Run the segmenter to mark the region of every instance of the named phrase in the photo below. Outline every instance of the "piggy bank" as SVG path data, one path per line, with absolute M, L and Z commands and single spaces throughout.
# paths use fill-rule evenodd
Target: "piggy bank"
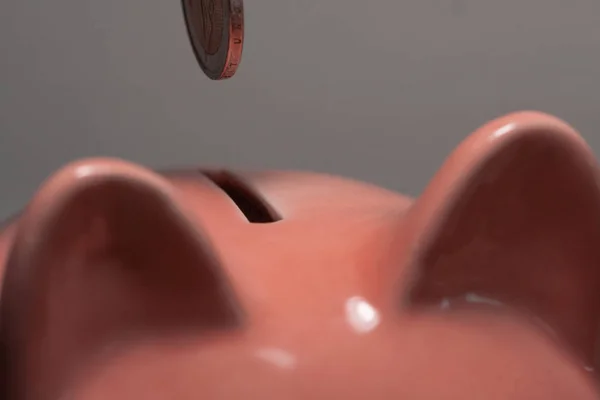
M 20 215 L 3 225 L 0 237 L 1 294 L 0 309 L 1 398 L 9 400 L 199 400 L 447 400 L 599 400 L 597 373 L 600 318 L 600 199 L 598 162 L 577 131 L 557 118 L 537 112 L 520 112 L 494 120 L 474 132 L 452 153 L 417 200 L 372 185 L 328 175 L 285 171 L 251 172 L 196 168 L 158 172 L 118 159 L 87 159 L 67 165 L 44 182 Z

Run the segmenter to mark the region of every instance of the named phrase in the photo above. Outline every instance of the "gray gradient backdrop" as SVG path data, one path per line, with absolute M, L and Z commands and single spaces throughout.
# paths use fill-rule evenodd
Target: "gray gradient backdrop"
M 158 168 L 182 164 L 224 164 L 236 167 L 306 169 L 346 175 L 417 195 L 453 147 L 481 123 L 509 111 L 531 108 L 554 113 L 578 127 L 595 150 L 600 149 L 600 78 L 600 1 L 588 0 L 246 0 L 246 46 L 240 71 L 230 82 L 209 82 L 197 67 L 185 33 L 179 0 L 7 0 L 0 2 L 0 186 L 0 216 L 17 210 L 49 173 L 72 159 L 96 155 L 117 156 Z

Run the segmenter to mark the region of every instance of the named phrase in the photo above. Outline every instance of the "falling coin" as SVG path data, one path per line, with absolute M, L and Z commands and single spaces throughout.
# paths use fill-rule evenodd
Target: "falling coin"
M 241 61 L 244 33 L 243 0 L 182 0 L 183 12 L 190 41 L 199 64 L 204 73 L 211 79 L 220 80 L 232 77 L 235 73 Z

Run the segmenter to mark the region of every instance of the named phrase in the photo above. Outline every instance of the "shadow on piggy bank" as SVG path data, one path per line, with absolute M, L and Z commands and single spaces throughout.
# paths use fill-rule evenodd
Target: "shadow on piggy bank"
M 160 173 L 116 159 L 90 159 L 72 163 L 48 178 L 19 217 L 6 223 L 0 235 L 0 266 L 4 271 L 0 307 L 3 400 L 108 399 L 306 400 L 361 399 L 585 400 L 600 398 L 596 378 L 600 313 L 600 197 L 597 160 L 579 135 L 562 121 L 541 113 L 527 112 L 508 115 L 479 128 L 456 149 L 417 200 L 370 185 L 327 175 L 279 171 L 252 173 L 193 169 Z

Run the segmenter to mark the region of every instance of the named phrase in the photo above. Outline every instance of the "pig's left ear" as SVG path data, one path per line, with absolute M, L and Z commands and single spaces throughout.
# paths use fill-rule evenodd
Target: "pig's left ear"
M 40 189 L 19 219 L 7 266 L 0 307 L 0 343 L 6 346 L 8 379 L 14 390 L 26 390 L 29 395 L 15 393 L 15 398 L 53 397 L 52 391 L 84 365 L 87 358 L 103 356 L 107 346 L 119 348 L 134 342 L 172 337 L 197 336 L 209 329 L 224 329 L 239 326 L 241 314 L 228 278 L 207 235 L 190 212 L 174 186 L 161 176 L 141 166 L 114 159 L 90 159 L 68 165 L 52 176 Z M 209 200 L 202 205 L 211 207 Z
M 597 162 L 582 138 L 569 126 L 553 117 L 533 111 L 509 115 L 494 121 L 475 132 L 457 149 L 445 163 L 407 217 L 408 247 L 406 263 L 411 274 L 405 300 L 411 307 L 432 306 L 451 309 L 476 302 L 512 307 L 543 321 L 589 365 L 596 361 L 600 322 L 600 197 Z

